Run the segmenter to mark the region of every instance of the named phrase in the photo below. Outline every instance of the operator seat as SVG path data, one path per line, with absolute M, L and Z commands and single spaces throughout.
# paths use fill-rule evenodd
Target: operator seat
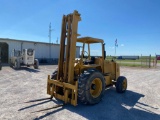
M 95 62 L 95 57 L 91 57 L 91 59 L 89 60 L 84 61 L 85 66 L 86 65 L 89 64 L 94 64 Z

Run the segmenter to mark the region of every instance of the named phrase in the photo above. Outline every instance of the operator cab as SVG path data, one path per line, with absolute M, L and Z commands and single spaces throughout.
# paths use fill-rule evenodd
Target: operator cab
M 83 67 L 86 68 L 95 68 L 100 70 L 100 72 L 102 67 L 101 65 L 103 64 L 100 64 L 104 61 L 105 57 L 104 42 L 102 39 L 100 39 L 89 37 L 81 37 L 83 38 L 79 38 L 78 37 L 77 42 L 82 44 L 82 47 L 81 56 L 80 60 L 83 61 Z
M 11 57 L 20 57 L 21 56 L 21 52 L 22 51 L 18 50 L 13 49 L 11 53 Z

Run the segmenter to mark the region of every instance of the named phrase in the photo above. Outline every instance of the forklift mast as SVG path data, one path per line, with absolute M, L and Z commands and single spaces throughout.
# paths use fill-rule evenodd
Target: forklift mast
M 57 80 L 60 80 L 62 82 L 66 82 L 72 84 L 74 83 L 74 65 L 76 50 L 76 46 L 77 36 L 79 36 L 78 32 L 77 34 L 78 27 L 78 23 L 81 19 L 80 14 L 79 15 L 78 11 L 74 11 L 73 14 L 65 15 L 63 15 L 62 22 L 61 34 L 60 49 L 60 53 L 58 65 L 58 71 Z

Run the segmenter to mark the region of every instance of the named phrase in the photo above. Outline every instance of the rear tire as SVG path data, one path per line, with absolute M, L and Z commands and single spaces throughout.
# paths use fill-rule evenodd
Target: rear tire
M 84 104 L 95 104 L 100 102 L 104 94 L 105 88 L 105 80 L 101 72 L 98 71 L 93 69 L 90 69 L 81 74 L 79 79 L 78 82 L 78 99 Z
M 116 83 L 116 91 L 119 93 L 124 93 L 126 91 L 127 87 L 127 81 L 126 77 L 122 76 L 119 76 Z

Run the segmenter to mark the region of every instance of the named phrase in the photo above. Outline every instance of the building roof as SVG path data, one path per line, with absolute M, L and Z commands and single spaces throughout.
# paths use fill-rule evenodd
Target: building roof
M 35 41 L 25 40 L 12 39 L 8 38 L 0 38 L 0 40 L 14 41 L 18 42 L 22 42 L 35 43 L 46 44 L 50 44 L 50 43 L 44 42 Z M 59 47 L 60 44 L 51 43 L 51 46 L 52 45 L 58 45 Z M 80 46 L 75 46 L 78 47 L 82 47 Z
M 44 42 L 35 41 L 25 40 L 12 39 L 8 38 L 0 38 L 0 40 L 5 40 L 12 41 L 23 42 L 36 43 L 46 44 L 50 44 L 50 43 Z M 58 45 L 60 44 L 51 43 L 52 44 L 57 45 Z

